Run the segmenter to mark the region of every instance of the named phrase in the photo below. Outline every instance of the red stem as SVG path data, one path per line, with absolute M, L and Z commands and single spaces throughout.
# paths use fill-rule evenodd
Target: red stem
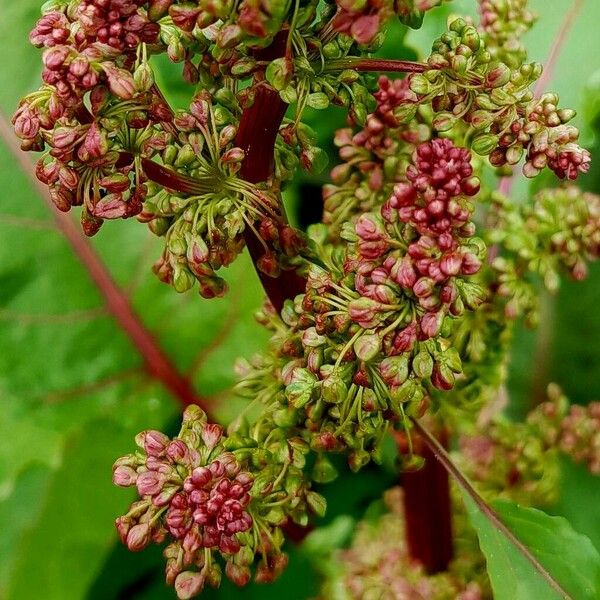
M 362 72 L 391 72 L 414 73 L 422 73 L 430 68 L 426 63 L 422 63 L 411 61 L 387 59 L 367 58 L 358 58 L 354 59 L 341 59 L 332 61 L 331 65 L 326 65 L 326 70 L 330 70 L 331 66 L 335 67 L 339 64 L 343 68 L 347 68 Z
M 427 572 L 431 574 L 446 570 L 453 556 L 453 542 L 451 520 L 451 506 L 448 474 L 443 466 L 435 459 L 435 455 L 428 446 L 423 443 L 420 437 L 413 435 L 413 442 L 417 453 L 425 459 L 425 465 L 418 471 L 406 472 L 401 475 L 401 482 L 404 492 L 403 496 L 407 546 L 410 557 L 421 563 Z M 444 446 L 447 442 L 447 434 L 443 431 L 440 435 L 440 441 Z M 402 451 L 407 451 L 403 446 Z
M 207 410 L 207 403 L 196 394 L 189 380 L 180 373 L 163 350 L 151 332 L 147 330 L 129 302 L 128 298 L 118 286 L 87 239 L 67 215 L 58 211 L 49 197 L 47 187 L 36 178 L 32 164 L 27 156 L 18 147 L 13 131 L 4 115 L 0 114 L 0 136 L 7 145 L 38 192 L 52 212 L 58 227 L 69 243 L 77 257 L 84 266 L 106 302 L 107 307 L 142 357 L 151 376 L 158 380 L 184 405 L 197 404 Z
M 274 160 L 274 150 L 277 133 L 288 106 L 280 98 L 278 92 L 264 82 L 255 87 L 255 98 L 253 104 L 242 113 L 235 143 L 245 151 L 245 157 L 240 172 L 241 178 L 251 183 L 266 181 L 272 175 Z M 249 227 L 245 229 L 245 238 L 247 246 L 263 288 L 277 312 L 280 312 L 286 299 L 291 299 L 305 291 L 305 280 L 297 274 L 295 270 L 282 270 L 277 277 L 268 276 L 255 265 L 265 252 L 263 243 Z M 282 218 L 286 218 L 283 205 L 280 206 Z

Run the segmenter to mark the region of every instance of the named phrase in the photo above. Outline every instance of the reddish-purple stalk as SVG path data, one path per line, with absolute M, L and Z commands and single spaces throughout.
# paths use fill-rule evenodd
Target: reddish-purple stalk
M 115 282 L 97 254 L 69 216 L 58 211 L 49 197 L 47 187 L 36 178 L 32 164 L 24 153 L 20 151 L 10 126 L 4 115 L 0 113 L 0 135 L 53 214 L 59 229 L 71 246 L 75 254 L 84 266 L 106 302 L 107 307 L 128 337 L 143 359 L 150 375 L 162 383 L 182 405 L 199 404 L 205 411 L 209 410 L 208 403 L 197 395 L 188 378 L 182 375 L 162 349 L 154 336 L 144 325 L 134 310 L 127 297 Z
M 413 450 L 426 461 L 420 470 L 403 472 L 400 479 L 403 490 L 403 504 L 406 532 L 406 544 L 410 557 L 420 562 L 429 574 L 445 571 L 453 557 L 453 538 L 451 520 L 451 504 L 448 473 L 442 464 L 435 460 L 435 456 L 419 435 L 413 435 Z M 406 453 L 406 439 L 401 433 L 397 438 L 400 451 Z M 447 445 L 447 432 L 442 431 L 437 435 L 443 445 Z
M 430 68 L 427 64 L 413 61 L 388 59 L 368 58 L 356 58 L 353 57 L 334 60 L 327 64 L 323 70 L 327 71 L 347 69 L 352 69 L 361 72 L 389 72 L 412 73 L 422 73 Z

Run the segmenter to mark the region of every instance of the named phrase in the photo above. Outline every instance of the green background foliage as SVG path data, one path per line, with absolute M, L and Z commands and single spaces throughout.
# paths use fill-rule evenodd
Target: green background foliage
M 52 216 L 5 143 L 0 144 L 0 600 L 57 599 L 146 599 L 172 597 L 163 582 L 161 553 L 155 549 L 134 556 L 119 545 L 111 521 L 126 508 L 131 496 L 111 484 L 112 460 L 131 450 L 135 433 L 144 428 L 174 429 L 180 409 L 167 392 L 145 374 L 141 357 L 106 308 L 103 299 L 54 222 Z M 234 378 L 233 365 L 237 356 L 250 356 L 263 345 L 267 337 L 252 318 L 263 297 L 249 261 L 245 256 L 227 271 L 231 292 L 225 299 L 206 301 L 192 292 L 179 296 L 149 273 L 160 243 L 137 222 L 108 222 L 91 243 L 145 324 L 182 373 L 191 373 L 197 391 L 212 402 L 217 415 L 225 421 L 241 406 L 226 393 Z M 515 344 L 510 380 L 511 414 L 522 415 L 550 380 L 560 384 L 574 403 L 600 399 L 600 313 L 597 302 L 600 285 L 600 264 L 594 265 L 586 283 L 564 282 L 557 296 L 545 300 L 541 327 L 536 333 L 520 328 Z M 579 109 L 578 123 L 587 146 L 600 149 L 600 37 L 597 32 L 600 10 L 597 0 L 586 0 L 561 54 L 549 87 L 560 94 L 563 105 Z M 39 13 L 40 0 L 0 0 L 0 109 L 5 116 L 12 114 L 20 96 L 38 86 L 41 53 L 27 44 L 27 35 Z M 554 509 L 600 549 L 599 483 L 582 469 L 564 462 L 560 499 Z M 339 517 L 360 518 L 367 506 L 394 482 L 394 475 L 369 467 L 356 476 L 344 472 L 338 481 L 324 490 L 331 510 L 323 525 Z M 291 548 L 290 568 L 276 585 L 238 591 L 227 585 L 205 597 L 274 598 L 304 599 L 317 591 L 318 583 L 307 549 Z M 443 29 L 449 13 L 474 14 L 474 0 L 459 0 L 429 13 L 421 30 L 407 34 L 394 26 L 383 52 L 389 56 L 413 58 L 427 51 L 432 39 Z M 541 20 L 525 40 L 533 59 L 544 61 L 570 2 L 566 0 L 532 0 Z M 293 214 L 302 221 L 320 211 L 317 188 L 324 180 L 301 175 L 285 194 Z M 333 111 L 310 111 L 310 123 L 335 162 L 331 140 L 334 128 L 343 125 L 343 114 Z M 162 62 L 156 64 L 175 104 L 185 103 L 187 91 L 178 81 L 179 67 Z M 600 167 L 595 166 L 582 185 L 600 193 Z M 524 199 L 540 183 L 520 181 L 515 188 L 516 199 Z M 323 545 L 318 539 L 308 546 L 318 553 Z M 335 537 L 340 545 L 348 537 Z

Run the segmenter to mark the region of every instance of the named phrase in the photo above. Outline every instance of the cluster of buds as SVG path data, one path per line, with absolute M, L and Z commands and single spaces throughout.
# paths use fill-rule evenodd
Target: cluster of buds
M 482 241 L 473 237 L 474 226 L 470 219 L 473 207 L 466 197 L 476 194 L 479 189 L 479 180 L 472 175 L 469 151 L 457 148 L 448 140 L 438 139 L 418 145 L 406 174 L 409 183 L 397 184 L 391 197 L 381 208 L 380 215 L 366 213 L 357 220 L 354 236 L 343 233 L 355 243 L 355 253 L 346 260 L 346 272 L 356 272 L 354 286 L 361 297 L 349 305 L 349 317 L 364 328 L 383 331 L 391 354 L 410 353 L 418 349 L 420 342 L 434 339 L 442 333 L 445 318 L 449 315 L 461 316 L 465 308 L 473 310 L 484 301 L 484 292 L 480 286 L 465 279 L 479 270 L 485 249 Z M 459 362 L 454 357 L 445 364 L 427 361 L 434 369 L 426 369 L 435 387 L 448 390 L 454 383 L 453 371 L 460 370 Z
M 576 462 L 585 464 L 592 474 L 600 475 L 600 402 L 594 401 L 585 406 L 579 405 L 571 405 L 557 384 L 550 384 L 548 388 L 548 401 L 536 408 L 528 417 L 527 421 L 538 433 L 549 447 L 555 448 L 570 457 Z
M 485 45 L 494 59 L 499 60 L 512 68 L 518 68 L 523 64 L 527 56 L 526 51 L 521 41 L 522 36 L 531 28 L 537 17 L 527 8 L 528 0 L 479 0 L 480 29 L 484 34 Z
M 429 127 L 415 118 L 409 123 L 404 123 L 396 116 L 396 109 L 403 106 L 406 101 L 413 101 L 417 98 L 408 86 L 408 80 L 391 80 L 381 75 L 374 97 L 377 103 L 375 110 L 367 116 L 364 126 L 356 134 L 349 128 L 338 130 L 333 141 L 339 149 L 339 156 L 344 161 L 331 171 L 332 183 L 323 187 L 324 211 L 323 222 L 328 225 L 333 236 L 338 235 L 344 222 L 353 220 L 363 213 L 378 209 L 390 196 L 394 184 L 406 180 L 405 175 L 412 151 L 416 145 L 429 139 L 431 133 Z
M 281 28 L 290 7 L 289 1 L 267 1 L 247 0 L 237 3 L 227 0 L 221 0 L 217 2 L 177 2 L 161 0 L 149 3 L 160 7 L 160 14 L 167 13 L 175 26 L 192 35 L 192 39 L 198 35 L 196 32 L 204 30 L 199 35 L 213 39 L 218 50 L 217 57 L 220 62 L 226 62 L 234 56 L 233 49 L 242 44 L 257 47 L 266 46 Z
M 153 114 L 159 113 L 164 106 L 150 93 L 140 93 L 123 108 L 121 99 L 103 85 L 96 85 L 89 95 L 90 110 L 81 104 L 74 115 L 60 110 L 53 115 L 55 93 L 47 86 L 27 97 L 21 104 L 13 119 L 17 133 L 21 138 L 23 148 L 34 150 L 49 149 L 38 162 L 36 172 L 39 179 L 49 187 L 51 197 L 59 210 L 67 211 L 73 206 L 83 205 L 82 222 L 85 233 L 90 236 L 97 232 L 104 219 L 126 218 L 140 213 L 146 194 L 146 175 L 134 155 L 141 154 L 149 158 L 168 143 L 168 136 L 152 123 Z M 132 79 L 131 94 L 135 88 Z
M 168 137 L 158 124 L 169 112 L 162 99 L 151 91 L 153 80 L 142 46 L 156 41 L 159 27 L 150 22 L 141 2 L 108 0 L 86 0 L 82 2 L 51 4 L 31 33 L 30 40 L 34 45 L 44 48 L 42 78 L 45 85 L 22 101 L 13 119 L 15 130 L 24 150 L 47 151 L 38 163 L 37 174 L 40 180 L 49 186 L 52 199 L 60 210 L 67 211 L 72 205 L 83 205 L 82 222 L 85 233 L 92 236 L 105 219 L 124 218 L 140 213 L 146 193 L 146 177 L 135 156 L 151 157 L 168 143 Z
M 249 369 L 242 387 L 270 410 L 291 410 L 294 425 L 303 422 L 311 437 L 311 446 L 319 452 L 348 451 L 350 467 L 356 470 L 378 454 L 382 438 L 390 421 L 403 421 L 407 414 L 417 414 L 425 408 L 428 385 L 443 390 L 451 389 L 461 368 L 460 355 L 448 344 L 453 318 L 478 307 L 485 297 L 482 287 L 466 279 L 478 271 L 484 251 L 483 243 L 473 237 L 474 227 L 469 220 L 473 208 L 464 195 L 478 192 L 478 180 L 472 176 L 468 152 L 455 147 L 446 139 L 419 145 L 406 175 L 410 183 L 397 190 L 378 214 L 366 213 L 344 229 L 343 236 L 352 242 L 347 252 L 324 258 L 330 271 L 314 265 L 309 268 L 306 292 L 284 306 L 274 340 L 273 361 L 263 358 Z M 267 392 L 258 392 L 261 385 Z
M 600 198 L 595 194 L 584 192 L 572 185 L 561 188 L 542 190 L 536 194 L 531 204 L 516 206 L 499 194 L 492 195 L 491 226 L 488 235 L 490 243 L 499 245 L 501 252 L 492 263 L 498 279 L 497 294 L 506 300 L 506 315 L 512 317 L 535 308 L 535 292 L 524 276 L 528 272 L 539 274 L 543 279 L 546 288 L 552 292 L 556 291 L 560 283 L 560 273 L 566 271 L 576 280 L 583 280 L 587 273 L 587 262 L 597 259 L 600 253 Z
M 519 117 L 512 122 L 508 130 L 502 128 L 505 124 L 501 122 L 494 122 L 490 129 L 492 135 L 496 136 L 497 146 L 489 155 L 490 162 L 493 166 L 500 167 L 506 164 L 516 164 L 525 153 L 526 160 L 522 172 L 528 177 L 536 177 L 544 167 L 548 167 L 561 179 L 575 180 L 579 173 L 588 171 L 591 158 L 589 152 L 576 144 L 580 133 L 575 127 L 567 124 L 575 115 L 575 111 L 568 109 L 558 109 L 558 95 L 547 92 L 538 100 L 534 100 L 527 104 Z
M 277 247 L 284 254 L 291 254 L 300 242 L 295 230 L 284 224 L 278 209 L 278 201 L 268 189 L 248 184 L 236 176 L 245 155 L 244 151 L 235 145 L 239 110 L 234 94 L 222 89 L 214 100 L 204 91 L 194 98 L 188 111 L 176 112 L 173 122 L 179 133 L 179 146 L 168 145 L 161 154 L 162 163 L 170 168 L 164 177 L 163 185 L 152 183 L 148 185 L 149 194 L 139 219 L 148 223 L 154 233 L 165 238 L 164 252 L 154 269 L 161 280 L 172 285 L 179 292 L 187 291 L 197 279 L 202 297 L 210 298 L 223 295 L 226 290 L 225 281 L 215 273 L 218 269 L 231 263 L 244 247 L 244 233 L 247 228 L 255 228 L 260 239 Z M 259 267 L 272 276 L 279 267 L 279 262 L 270 250 L 260 260 Z M 169 188 L 177 186 L 187 191 L 174 192 Z
M 600 474 L 600 402 L 591 402 L 588 406 L 571 405 L 556 383 L 548 386 L 548 400 L 531 411 L 523 422 L 514 423 L 497 414 L 488 419 L 480 419 L 475 429 L 460 438 L 460 453 L 456 456 L 459 466 L 477 485 L 478 490 L 490 498 L 502 497 L 521 504 L 542 506 L 550 504 L 556 500 L 557 485 L 560 474 L 559 454 L 564 454 L 572 458 L 575 462 L 584 463 L 592 474 Z
M 476 154 L 489 155 L 492 166 L 516 165 L 525 153 L 527 159 L 522 172 L 532 178 L 547 166 L 560 178 L 575 179 L 579 173 L 589 170 L 589 153 L 577 144 L 579 133 L 575 127 L 566 124 L 575 116 L 575 111 L 557 108 L 558 98 L 555 94 L 546 94 L 540 99 L 534 99 L 529 87 L 541 75 L 541 66 L 537 64 L 523 64 L 514 69 L 493 58 L 482 37 L 475 28 L 462 19 L 456 19 L 449 25 L 449 30 L 434 42 L 432 52 L 428 60 L 429 69 L 423 73 L 409 75 L 411 89 L 418 97 L 411 110 L 404 111 L 404 119 L 410 119 L 420 104 L 429 103 L 436 114 L 433 123 L 433 128 L 441 132 L 451 130 L 460 119 L 476 130 L 471 145 Z
M 500 497 L 520 504 L 542 506 L 549 504 L 556 500 L 556 493 L 560 470 L 555 449 L 547 445 L 545 439 L 539 436 L 539 432 L 527 423 L 516 423 L 497 417 L 490 423 L 485 423 L 475 431 L 460 438 L 460 454 L 457 454 L 456 459 L 461 469 L 472 481 L 476 482 L 478 491 L 490 499 Z
M 77 7 L 76 13 L 82 32 L 88 41 L 103 44 L 121 53 L 128 49 L 136 48 L 142 43 L 152 43 L 156 42 L 160 29 L 158 25 L 150 21 L 146 12 L 139 10 L 147 3 L 143 0 L 82 0 Z
M 198 595 L 206 585 L 219 587 L 222 572 L 219 557 L 225 561 L 225 575 L 238 585 L 245 585 L 251 578 L 250 567 L 258 554 L 260 560 L 255 577 L 256 581 L 271 581 L 279 575 L 288 562 L 281 550 L 283 535 L 280 527 L 291 517 L 306 523 L 308 506 L 324 511 L 323 499 L 306 488 L 298 464 L 303 465 L 303 447 L 296 444 L 294 452 L 289 450 L 291 440 L 270 440 L 269 445 L 261 444 L 265 438 L 251 439 L 236 433 L 226 436 L 220 426 L 208 422 L 205 414 L 195 405 L 185 410 L 181 432 L 172 440 L 158 431 L 144 431 L 135 438 L 140 450 L 115 461 L 113 483 L 123 487 L 135 486 L 140 497 L 116 523 L 118 534 L 131 551 L 140 551 L 152 542 L 168 544 L 165 549 L 167 583 L 174 586 L 179 598 L 186 599 Z M 285 446 L 281 463 L 270 453 L 274 443 Z
M 385 492 L 384 499 L 387 511 L 374 521 L 359 522 L 349 548 L 335 552 L 325 574 L 326 578 L 318 598 L 325 600 L 334 596 L 335 590 L 344 589 L 346 599 L 363 600 L 370 598 L 395 599 L 462 600 L 482 600 L 491 598 L 491 591 L 481 562 L 478 557 L 478 548 L 474 531 L 467 528 L 464 520 L 455 522 L 457 530 L 456 537 L 462 541 L 461 561 L 451 563 L 449 570 L 429 576 L 419 563 L 411 559 L 405 544 L 405 519 L 402 509 L 402 488 L 394 488 Z

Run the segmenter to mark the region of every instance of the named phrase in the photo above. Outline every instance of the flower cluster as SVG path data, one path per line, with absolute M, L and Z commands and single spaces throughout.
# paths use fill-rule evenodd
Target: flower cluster
M 600 475 L 600 402 L 594 401 L 585 406 L 577 405 L 571 405 L 557 384 L 550 384 L 548 388 L 548 401 L 536 408 L 528 417 L 528 423 L 539 432 L 538 435 L 543 438 L 548 447 L 554 448 L 572 458 L 575 462 L 584 463 L 592 474 Z
M 531 28 L 535 21 L 536 17 L 528 8 L 528 0 L 479 0 L 480 28 L 483 32 L 485 44 L 493 58 L 499 60 L 512 68 L 519 68 L 526 59 L 527 53 L 521 41 L 522 36 Z
M 496 413 L 488 419 L 480 419 L 474 430 L 463 435 L 460 440 L 460 454 L 456 454 L 458 464 L 469 477 L 477 483 L 478 490 L 487 497 L 493 498 L 502 497 L 521 504 L 542 506 L 550 504 L 556 500 L 557 484 L 560 473 L 558 457 L 561 452 L 577 462 L 585 463 L 588 469 L 595 474 L 600 473 L 600 403 L 593 402 L 586 406 L 571 405 L 556 383 L 548 387 L 548 400 L 531 411 L 523 422 L 515 423 Z
M 453 318 L 478 307 L 485 297 L 482 288 L 466 279 L 479 270 L 484 250 L 482 243 L 473 237 L 474 225 L 469 221 L 473 208 L 466 196 L 476 194 L 479 184 L 472 172 L 467 151 L 456 148 L 447 140 L 437 140 L 419 145 L 405 174 L 410 183 L 400 185 L 378 213 L 366 213 L 342 232 L 352 242 L 347 251 L 322 256 L 330 271 L 314 265 L 309 268 L 305 294 L 286 304 L 279 320 L 273 315 L 264 319 L 275 331 L 272 354 L 258 359 L 246 372 L 240 388 L 245 394 L 259 399 L 267 409 L 289 417 L 296 426 L 303 422 L 311 437 L 311 446 L 318 451 L 348 451 L 350 467 L 357 469 L 378 453 L 383 435 L 390 421 L 404 422 L 407 414 L 417 414 L 424 409 L 429 385 L 442 390 L 451 389 L 461 368 L 460 355 L 447 343 Z
M 304 464 L 302 443 L 279 439 L 274 441 L 284 450 L 280 465 L 272 455 L 273 442 L 263 443 L 270 427 L 266 422 L 257 439 L 248 438 L 238 432 L 225 437 L 222 427 L 208 422 L 205 414 L 195 405 L 185 410 L 181 431 L 174 440 L 157 431 L 144 431 L 135 438 L 140 450 L 117 460 L 114 466 L 113 482 L 122 487 L 135 486 L 140 497 L 126 514 L 117 519 L 116 526 L 122 540 L 132 552 L 141 550 L 151 542 L 168 544 L 165 550 L 167 583 L 174 586 L 179 598 L 190 598 L 200 593 L 206 584 L 217 587 L 221 579 L 219 556 L 225 561 L 225 575 L 238 585 L 245 585 L 251 578 L 250 568 L 257 553 L 261 558 L 256 575 L 256 581 L 271 581 L 279 575 L 288 562 L 281 550 L 283 535 L 280 527 L 289 519 L 306 522 L 308 506 L 320 512 L 324 509 L 323 499 L 305 485 L 299 465 Z
M 461 539 L 463 546 L 461 554 L 462 560 L 451 564 L 449 570 L 433 575 L 427 574 L 421 565 L 412 560 L 405 545 L 405 519 L 402 509 L 402 488 L 393 488 L 384 494 L 386 512 L 374 521 L 363 521 L 358 524 L 349 549 L 335 551 L 330 564 L 325 572 L 326 579 L 319 597 L 323 600 L 333 597 L 336 589 L 343 589 L 347 598 L 354 600 L 364 600 L 371 597 L 391 600 L 408 598 L 434 600 L 483 600 L 492 597 L 482 563 L 478 556 L 478 549 L 474 531 L 469 528 L 464 521 L 456 520 L 457 538 Z
M 58 208 L 65 211 L 74 205 L 83 205 L 82 222 L 86 234 L 93 235 L 105 219 L 130 217 L 140 212 L 145 195 L 145 175 L 134 155 L 139 154 L 150 157 L 167 143 L 167 137 L 155 125 L 169 112 L 161 98 L 151 92 L 152 75 L 138 51 L 144 44 L 156 42 L 159 26 L 150 22 L 141 2 L 111 0 L 107 1 L 86 0 L 72 5 L 61 4 L 47 10 L 31 32 L 30 41 L 43 49 L 43 86 L 22 101 L 13 119 L 17 136 L 21 139 L 23 150 L 49 150 L 38 162 L 37 177 L 49 186 L 52 198 Z
M 179 293 L 191 288 L 195 280 L 199 282 L 200 294 L 207 298 L 224 295 L 226 288 L 226 282 L 214 273 L 220 268 L 229 265 L 238 255 L 245 245 L 244 234 L 247 229 L 258 230 L 257 237 L 276 246 L 282 253 L 289 252 L 298 241 L 295 231 L 285 224 L 279 212 L 278 200 L 266 186 L 250 185 L 236 176 L 246 153 L 236 145 L 237 119 L 241 108 L 232 93 L 223 90 L 216 94 L 221 103 L 214 101 L 208 93 L 202 92 L 194 98 L 188 111 L 177 111 L 172 122 L 179 132 L 179 147 L 169 146 L 161 153 L 162 163 L 170 169 L 165 172 L 165 187 L 155 183 L 148 184 L 149 193 L 139 220 L 147 222 L 154 233 L 165 238 L 164 252 L 154 269 L 162 281 L 172 284 Z M 271 252 L 267 252 L 261 260 L 260 267 L 271 275 L 280 265 Z M 180 183 L 184 191 L 175 192 L 171 188 Z
M 575 127 L 566 124 L 575 116 L 574 110 L 557 108 L 558 98 L 555 94 L 546 94 L 539 99 L 534 99 L 529 87 L 541 75 L 541 66 L 534 63 L 521 65 L 513 69 L 498 60 L 493 59 L 478 31 L 462 19 L 456 19 L 450 25 L 448 31 L 435 41 L 428 61 L 429 69 L 422 74 L 413 74 L 409 76 L 411 90 L 418 96 L 417 101 L 413 103 L 413 111 L 406 111 L 405 119 L 410 119 L 418 106 L 429 103 L 436 114 L 432 126 L 439 131 L 450 131 L 460 119 L 476 130 L 471 146 L 478 154 L 489 155 L 490 161 L 495 167 L 517 164 L 525 153 L 526 159 L 523 171 L 526 176 L 534 178 L 546 165 L 560 178 L 575 179 L 579 173 L 589 170 L 590 153 L 577 144 L 579 133 Z
M 497 292 L 500 297 L 506 299 L 506 314 L 510 317 L 535 309 L 535 293 L 531 284 L 524 276 L 528 272 L 539 274 L 543 279 L 546 288 L 552 292 L 556 291 L 560 283 L 560 274 L 565 271 L 578 281 L 586 277 L 587 263 L 598 258 L 600 249 L 600 201 L 597 195 L 582 191 L 572 185 L 563 188 L 542 190 L 536 194 L 531 203 L 515 206 L 500 194 L 494 194 L 491 215 L 491 225 L 488 235 L 490 243 L 499 245 L 501 252 L 492 262 L 492 266 L 497 275 L 498 284 Z
M 416 145 L 429 139 L 431 129 L 417 118 L 406 124 L 399 120 L 395 112 L 407 100 L 413 101 L 417 98 L 408 85 L 408 80 L 391 80 L 382 75 L 378 82 L 378 90 L 373 94 L 378 106 L 369 114 L 362 129 L 354 134 L 350 128 L 340 129 L 333 140 L 339 148 L 339 155 L 343 162 L 335 167 L 331 173 L 332 183 L 323 187 L 324 211 L 323 222 L 329 226 L 333 239 L 337 236 L 344 222 L 354 219 L 361 214 L 379 208 L 390 196 L 394 184 L 406 180 L 405 176 L 412 151 Z

